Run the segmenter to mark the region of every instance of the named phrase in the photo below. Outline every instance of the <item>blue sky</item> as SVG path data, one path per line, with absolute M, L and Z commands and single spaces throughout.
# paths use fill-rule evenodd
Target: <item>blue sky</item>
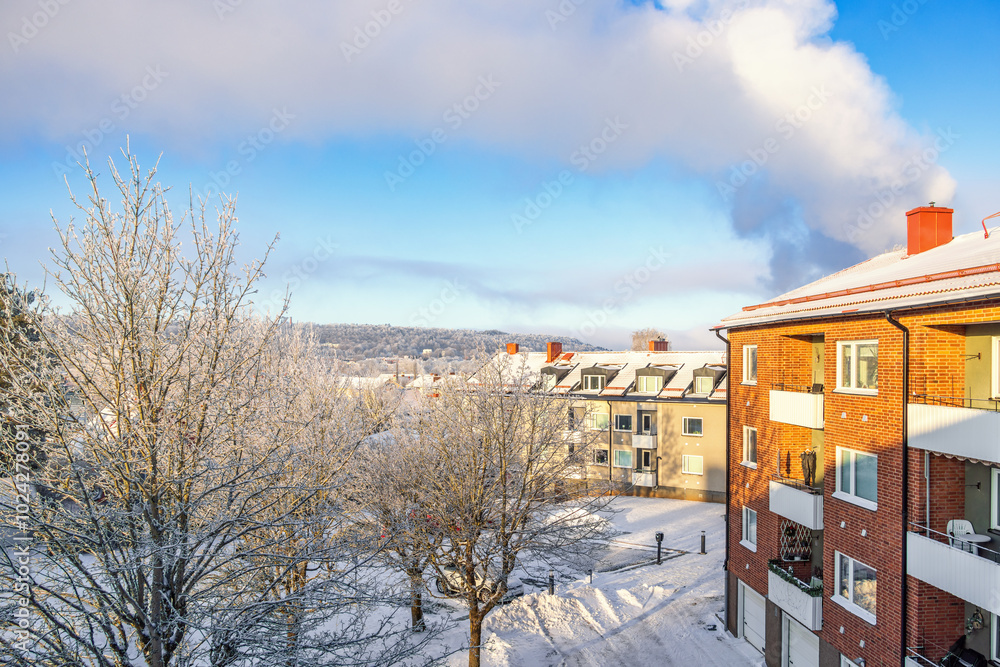
M 179 211 L 190 187 L 214 200 L 220 191 L 238 196 L 242 251 L 249 260 L 280 233 L 259 302 L 290 285 L 296 320 L 478 328 L 571 335 L 611 348 L 627 347 L 629 331 L 649 325 L 668 332 L 677 348 L 719 347 L 707 328 L 732 312 L 904 242 L 904 211 L 932 200 L 956 208 L 956 233 L 974 232 L 982 218 L 1000 209 L 996 110 L 1000 95 L 1000 3 L 988 1 L 663 0 L 657 3 L 614 0 L 347 0 L 340 2 L 88 0 L 7 0 L 0 7 L 0 252 L 23 283 L 38 285 L 56 236 L 49 212 L 64 224 L 72 213 L 63 177 L 77 190 L 83 185 L 75 155 L 83 144 L 102 174 L 129 136 L 132 150 L 147 167 L 161 155 L 158 176 Z

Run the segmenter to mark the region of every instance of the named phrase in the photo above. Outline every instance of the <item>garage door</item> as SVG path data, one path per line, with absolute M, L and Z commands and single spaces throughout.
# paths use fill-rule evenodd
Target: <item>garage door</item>
M 765 645 L 765 598 L 741 582 L 743 605 L 743 636 L 753 646 L 763 653 Z
M 786 615 L 785 618 L 787 626 L 787 649 L 785 653 L 787 657 L 787 667 L 819 667 L 819 637 Z

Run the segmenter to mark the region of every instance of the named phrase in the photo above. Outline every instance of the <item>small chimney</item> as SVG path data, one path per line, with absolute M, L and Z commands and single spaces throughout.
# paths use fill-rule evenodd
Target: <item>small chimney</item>
M 558 342 L 547 342 L 547 356 L 546 363 L 551 363 L 562 354 L 562 344 Z
M 519 344 L 515 343 L 508 343 L 506 346 L 507 353 L 510 355 L 518 354 L 519 350 Z
M 952 238 L 952 221 L 953 209 L 933 206 L 926 206 L 916 208 L 906 213 L 907 219 L 907 255 L 914 255 L 950 242 Z
M 665 339 L 662 338 L 658 339 L 649 341 L 649 352 L 664 352 L 668 351 L 669 347 L 669 341 Z

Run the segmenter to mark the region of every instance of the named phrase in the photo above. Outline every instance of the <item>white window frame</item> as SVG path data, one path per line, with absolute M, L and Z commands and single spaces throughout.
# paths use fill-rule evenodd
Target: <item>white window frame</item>
M 699 455 L 682 455 L 682 474 L 700 475 L 704 475 L 704 457 Z M 697 460 L 697 471 L 694 470 L 692 464 Z
M 871 453 L 838 446 L 836 450 L 835 474 L 835 489 L 832 495 L 833 497 L 876 512 L 878 505 L 877 501 L 878 493 L 878 456 Z M 876 470 L 876 497 L 875 501 L 856 495 L 856 463 L 858 454 L 874 458 Z M 845 455 L 851 456 L 850 469 L 849 491 L 842 491 L 842 462 Z
M 610 424 L 610 417 L 608 413 L 604 412 L 589 412 L 585 418 L 585 422 L 587 429 L 600 431 L 607 430 Z M 600 425 L 602 421 L 604 425 Z
M 583 390 L 603 390 L 605 387 L 606 377 L 601 374 L 583 374 Z M 598 386 L 591 386 L 591 384 L 595 384 Z
M 840 667 L 859 667 L 859 665 L 852 660 L 846 657 L 845 655 L 841 654 Z
M 608 461 L 607 458 L 608 454 L 608 450 L 605 448 L 594 449 L 594 465 L 607 465 Z M 598 461 L 598 457 L 602 452 L 605 456 L 605 462 Z
M 620 432 L 632 432 L 633 416 L 629 414 L 615 414 L 614 417 L 614 430 Z M 619 419 L 628 419 L 628 426 L 624 427 L 620 426 Z
M 1000 468 L 994 468 L 991 468 L 991 529 L 996 530 L 1000 530 Z
M 700 376 L 694 378 L 694 382 L 693 393 L 700 394 L 707 394 L 713 391 L 715 378 L 711 376 Z M 707 389 L 698 389 L 699 382 L 708 383 Z
M 757 345 L 752 345 L 744 345 L 742 349 L 743 365 L 743 376 L 741 384 L 748 385 L 757 385 L 758 362 Z M 752 375 L 748 372 L 749 364 L 749 360 L 752 355 L 753 361 L 753 371 Z
M 991 342 L 991 365 L 992 369 L 991 378 L 991 396 L 994 398 L 1000 396 L 1000 336 L 993 336 Z
M 682 417 L 682 432 L 683 436 L 700 437 L 704 436 L 704 429 L 703 418 L 699 417 Z M 690 430 L 689 425 L 691 421 L 696 421 L 700 422 L 699 432 L 694 432 Z
M 740 544 L 752 552 L 757 552 L 757 512 L 743 505 L 742 512 L 741 539 Z M 753 518 L 752 524 L 749 520 Z
M 655 393 L 661 391 L 663 387 L 663 377 L 658 375 L 641 375 L 637 377 L 637 391 L 644 393 Z
M 632 468 L 632 451 L 627 449 L 613 449 L 613 467 L 620 468 Z M 627 455 L 628 463 L 623 465 L 620 461 Z
M 748 426 L 743 426 L 743 445 L 741 465 L 755 469 L 757 468 L 757 463 L 759 443 L 759 434 L 756 428 Z M 751 450 L 750 445 L 750 435 L 751 431 L 753 434 L 754 445 L 753 450 L 754 458 L 750 460 L 749 455 Z
M 991 627 L 990 625 L 991 638 L 990 659 L 995 662 L 1000 663 L 1000 615 L 995 614 L 991 614 Z
M 840 566 L 842 558 L 850 562 L 848 590 L 853 598 L 854 588 L 854 564 L 858 563 L 870 569 L 876 573 L 876 608 L 877 606 L 877 569 L 838 551 L 835 551 L 833 581 L 833 593 L 830 597 L 833 601 L 872 625 L 876 625 L 876 616 L 853 601 L 840 595 Z
M 553 373 L 542 373 L 541 377 L 542 383 L 541 381 L 543 391 L 551 391 L 556 385 L 556 375 Z
M 877 395 L 878 372 L 876 368 L 876 389 L 858 387 L 857 366 L 859 359 L 857 351 L 858 346 L 867 345 L 874 345 L 876 349 L 876 360 L 878 356 L 878 339 L 869 340 L 849 340 L 837 342 L 836 363 L 836 383 L 835 392 L 865 395 Z M 848 386 L 844 386 L 842 352 L 846 348 L 851 348 L 852 362 L 850 368 L 850 376 Z

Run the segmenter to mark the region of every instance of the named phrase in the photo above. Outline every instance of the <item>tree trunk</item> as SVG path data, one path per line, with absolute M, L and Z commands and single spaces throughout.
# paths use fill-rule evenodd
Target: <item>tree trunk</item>
M 470 630 L 469 667 L 480 667 L 480 657 L 481 647 L 482 627 L 483 617 L 478 613 L 478 609 L 474 610 L 470 607 L 470 617 L 469 615 Z
M 423 579 L 420 573 L 416 574 L 410 573 L 411 595 L 411 627 L 414 633 L 426 631 L 422 603 L 422 593 Z

